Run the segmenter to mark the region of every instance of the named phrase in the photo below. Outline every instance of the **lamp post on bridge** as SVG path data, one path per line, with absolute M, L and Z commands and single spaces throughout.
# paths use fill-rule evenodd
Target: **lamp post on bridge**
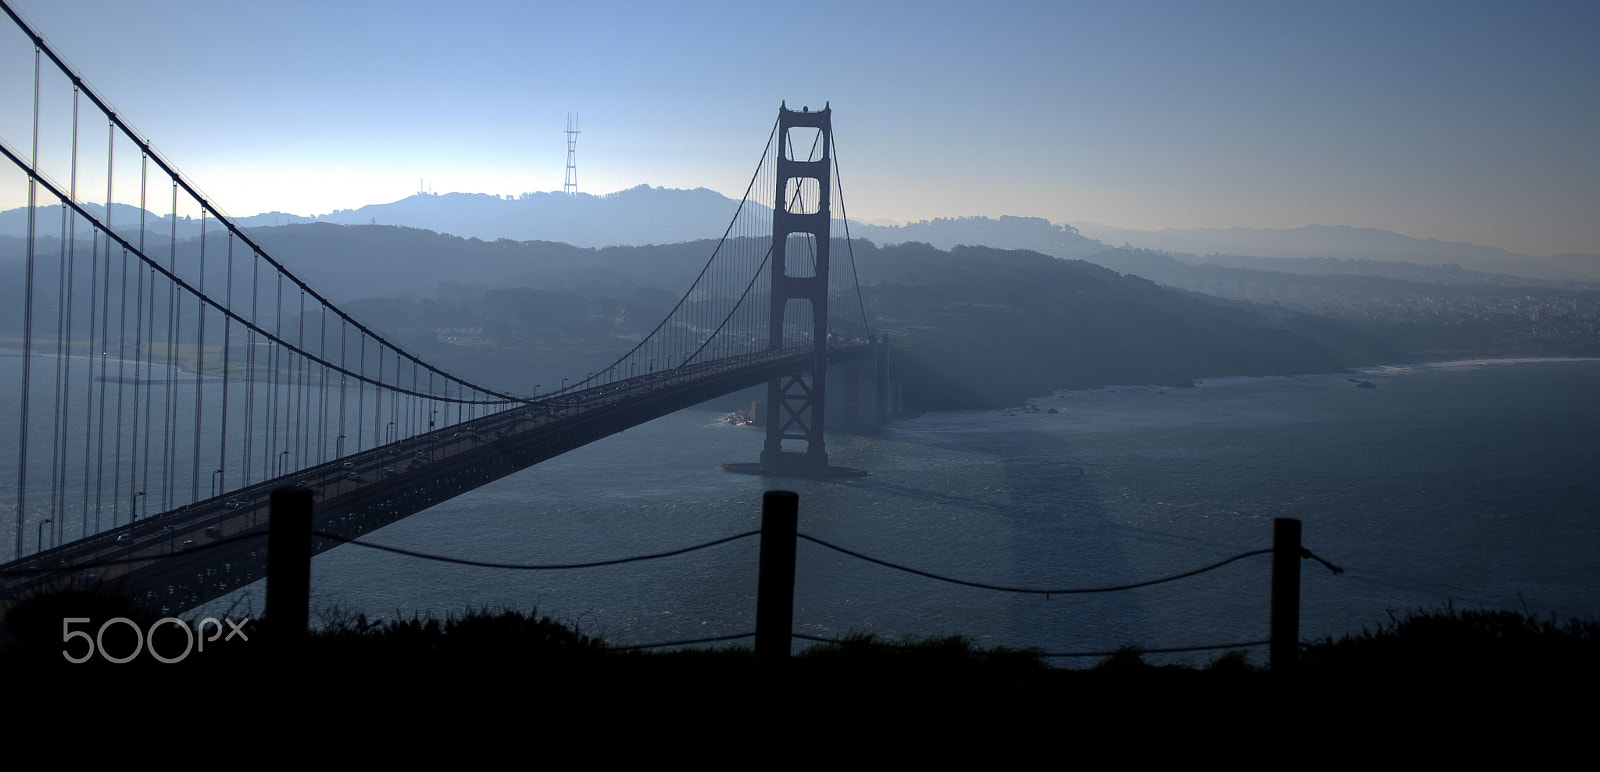
M 220 495 L 221 487 L 221 477 L 223 473 L 223 469 L 217 469 L 213 471 L 212 486 L 212 496 L 215 497 Z
M 290 450 L 282 450 L 279 456 L 278 461 L 277 477 L 283 476 L 286 459 L 290 454 Z
M 137 506 L 141 497 L 146 495 L 144 491 L 136 491 L 132 498 L 130 506 L 130 525 L 136 521 L 137 517 Z
M 37 548 L 36 552 L 40 552 L 44 551 L 43 527 L 47 524 L 51 524 L 54 522 L 52 518 L 47 518 L 39 522 L 38 527 L 38 535 L 36 540 Z
M 346 435 L 342 434 L 336 438 L 336 457 L 343 458 L 342 445 L 343 441 L 346 439 Z

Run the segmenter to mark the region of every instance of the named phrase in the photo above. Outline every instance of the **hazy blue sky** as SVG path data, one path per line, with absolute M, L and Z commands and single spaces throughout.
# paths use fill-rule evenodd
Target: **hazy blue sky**
M 1345 224 L 1503 247 L 1523 253 L 1600 252 L 1600 2 L 915 2 L 350 2 L 139 0 L 8 0 L 95 88 L 226 211 L 314 214 L 403 198 L 427 179 L 435 190 L 509 194 L 560 189 L 565 172 L 565 115 L 580 112 L 579 188 L 599 194 L 643 183 L 742 194 L 782 99 L 794 107 L 832 102 L 846 204 L 856 219 L 1018 214 L 1140 228 Z

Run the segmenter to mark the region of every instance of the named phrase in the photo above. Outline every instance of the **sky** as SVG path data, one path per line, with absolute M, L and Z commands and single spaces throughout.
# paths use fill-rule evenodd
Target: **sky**
M 398 200 L 419 191 L 512 194 L 563 188 L 567 115 L 579 114 L 578 181 L 581 192 L 604 193 L 635 186 L 707 187 L 738 199 L 754 170 L 779 106 L 832 106 L 840 179 L 849 215 L 858 220 L 1017 215 L 1139 229 L 1348 225 L 1502 247 L 1521 254 L 1600 253 L 1600 2 L 1369 2 L 870 2 L 440 2 L 111 0 L 7 0 L 93 88 L 224 211 L 237 216 L 273 211 L 310 215 Z M 0 44 L 0 138 L 15 149 L 28 143 L 17 73 L 31 74 L 31 46 L 8 30 Z

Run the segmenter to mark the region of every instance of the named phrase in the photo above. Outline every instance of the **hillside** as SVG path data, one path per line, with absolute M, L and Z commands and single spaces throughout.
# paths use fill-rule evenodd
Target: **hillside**
M 947 251 L 913 242 L 887 248 L 856 241 L 853 248 L 873 324 L 897 346 L 897 379 L 909 384 L 907 398 L 913 410 L 1010 405 L 1060 389 L 1123 383 L 1175 384 L 1209 376 L 1322 372 L 1401 356 L 1379 341 L 1309 316 L 1173 291 L 1081 261 L 1063 261 L 1034 252 L 965 247 Z M 385 226 L 339 227 L 316 224 L 258 230 L 262 243 L 303 262 L 306 278 L 336 297 L 366 295 L 348 308 L 417 350 L 468 376 L 501 383 L 540 382 L 599 366 L 632 334 L 631 321 L 663 315 L 715 245 L 707 241 L 652 247 L 579 248 L 545 242 L 480 241 Z M 465 329 L 475 341 L 471 347 L 444 343 Z M 839 271 L 848 252 L 840 242 L 834 250 Z M 551 313 L 567 308 L 565 321 Z
M 965 246 L 943 249 L 918 241 L 883 247 L 857 240 L 852 246 L 875 328 L 891 337 L 913 410 L 1010 405 L 1060 389 L 1117 384 L 1181 384 L 1203 377 L 1325 372 L 1371 363 L 1488 355 L 1594 355 L 1600 324 L 1600 295 L 1583 283 L 1526 280 L 1459 269 L 1326 258 L 1282 258 L 1261 263 L 1286 270 L 1185 262 L 1169 255 L 1138 250 L 1103 250 L 1083 260 L 1062 260 L 1034 251 Z M 251 236 L 317 289 L 383 333 L 463 377 L 491 384 L 548 384 L 601 367 L 674 304 L 716 246 L 710 239 L 657 246 L 581 247 L 550 241 L 485 241 L 395 225 L 340 226 L 319 222 L 251 229 Z M 22 240 L 0 236 L 0 300 L 15 300 L 23 285 Z M 51 282 L 59 244 L 47 236 L 39 240 L 36 281 Z M 180 274 L 198 268 L 199 242 L 181 241 L 175 255 Z M 1066 230 L 1005 219 L 990 222 L 1078 240 Z M 216 233 L 207 240 L 207 254 L 226 253 L 226 241 Z M 17 314 L 0 316 L 0 331 L 22 328 Z M 840 272 L 850 251 L 838 240 L 834 252 Z M 238 271 L 239 292 L 249 274 Z
M 966 247 L 943 251 L 922 243 L 857 251 L 870 309 L 901 352 L 896 361 L 896 377 L 916 385 L 907 396 L 913 410 L 1010 405 L 1057 390 L 1120 384 L 1182 385 L 1204 377 L 1329 372 L 1369 362 L 1394 360 L 1402 354 L 1378 340 L 1311 316 L 1175 291 L 1083 261 L 1063 261 L 1032 252 Z

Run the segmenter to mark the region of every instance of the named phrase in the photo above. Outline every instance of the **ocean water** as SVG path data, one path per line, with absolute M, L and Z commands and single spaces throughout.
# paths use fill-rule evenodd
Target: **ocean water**
M 1270 545 L 1272 518 L 1300 518 L 1307 548 L 1346 571 L 1338 577 L 1310 560 L 1302 565 L 1302 637 L 1337 636 L 1383 623 L 1390 612 L 1437 606 L 1510 608 L 1563 617 L 1600 617 L 1600 360 L 1484 360 L 1368 369 L 1353 375 L 1218 379 L 1187 389 L 1131 387 L 1060 393 L 1018 409 L 930 414 L 894 423 L 875 435 L 830 437 L 832 463 L 869 469 L 869 477 L 830 482 L 757 478 L 718 471 L 718 463 L 756 459 L 761 430 L 730 425 L 713 410 L 682 411 L 534 467 L 365 537 L 372 542 L 456 558 L 516 564 L 576 563 L 672 550 L 757 528 L 762 491 L 779 486 L 799 492 L 801 532 L 891 563 L 976 582 L 1049 589 L 1114 586 L 1175 574 Z M 887 638 L 961 634 L 985 645 L 1027 646 L 1058 653 L 1230 644 L 1267 638 L 1269 556 L 1251 557 L 1192 579 L 1124 592 L 1083 595 L 1020 595 L 952 585 L 884 568 L 802 541 L 798 553 L 795 630 L 822 637 L 868 632 Z M 319 556 L 313 563 L 313 606 L 328 616 L 443 616 L 480 608 L 538 610 L 623 646 L 753 632 L 758 543 L 752 538 L 676 557 L 610 567 L 565 571 L 516 571 L 445 564 L 349 546 Z M 208 608 L 260 612 L 264 589 L 258 584 Z M 1212 654 L 1169 657 L 1203 664 Z

